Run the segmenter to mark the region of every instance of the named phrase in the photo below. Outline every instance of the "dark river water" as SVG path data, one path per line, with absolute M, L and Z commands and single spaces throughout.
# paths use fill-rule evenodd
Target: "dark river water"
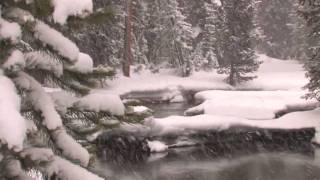
M 303 153 L 291 152 L 242 152 L 231 154 L 213 156 L 201 147 L 188 147 L 190 148 L 171 149 L 169 152 L 152 154 L 146 161 L 138 164 L 115 165 L 111 165 L 103 161 L 97 162 L 97 172 L 110 180 L 320 180 L 320 150 L 308 150 Z M 182 115 L 185 110 L 193 105 L 180 103 L 173 104 L 147 104 L 146 106 L 154 110 L 156 118 L 161 118 L 173 115 Z
M 290 153 L 261 153 L 235 157 L 225 157 L 212 159 L 210 158 L 203 157 L 199 159 L 196 158 L 179 156 L 171 157 L 165 154 L 155 154 L 149 158 L 148 162 L 137 165 L 129 165 L 118 167 L 113 167 L 107 164 L 100 162 L 99 167 L 99 172 L 109 179 L 116 180 L 320 180 L 320 161 L 317 156 L 317 151 L 314 156 Z
M 144 105 L 146 106 L 154 111 L 154 117 L 157 118 L 163 118 L 174 115 L 181 116 L 185 115 L 184 114 L 184 111 L 192 107 L 194 107 L 194 105 L 186 102 L 182 103 L 171 103 L 155 104 L 149 103 Z

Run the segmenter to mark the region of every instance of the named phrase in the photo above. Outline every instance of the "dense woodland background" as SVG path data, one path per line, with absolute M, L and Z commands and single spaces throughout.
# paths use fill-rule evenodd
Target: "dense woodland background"
M 89 143 L 88 136 L 111 127 L 110 122 L 128 121 L 126 110 L 119 96 L 104 94 L 102 98 L 90 93 L 93 88 L 102 88 L 104 79 L 113 78 L 122 74 L 129 77 L 132 73 L 147 69 L 156 74 L 163 69 L 174 69 L 177 76 L 189 77 L 195 71 L 215 71 L 226 75 L 226 82 L 233 86 L 256 77 L 254 73 L 261 63 L 257 59 L 257 53 L 284 60 L 296 59 L 304 63 L 310 83 L 306 86 L 309 91 L 308 97 L 320 99 L 319 27 L 320 3 L 314 0 L 305 1 L 279 0 L 223 0 L 219 1 L 201 0 L 93 0 L 93 6 L 91 0 L 82 0 L 75 4 L 62 0 L 1 0 L 0 5 L 0 116 L 0 179 L 30 179 L 25 170 L 36 168 L 51 179 L 102 179 L 87 170 L 97 149 Z M 60 99 L 48 93 L 48 87 L 67 91 Z M 59 7 L 70 8 L 62 19 L 55 17 L 55 10 Z M 80 3 L 84 3 L 80 12 L 74 10 Z M 61 103 L 66 99 L 71 100 L 67 103 Z
M 133 28 L 132 41 L 133 64 L 144 64 L 149 68 L 153 68 L 157 69 L 166 66 L 180 68 L 185 64 L 190 62 L 195 70 L 218 67 L 218 64 L 223 64 L 221 57 L 223 48 L 221 44 L 229 40 L 225 25 L 227 9 L 220 4 L 209 0 L 189 1 L 180 1 L 132 0 L 132 17 L 131 19 Z M 260 53 L 265 53 L 269 56 L 282 59 L 298 59 L 302 60 L 306 59 L 305 45 L 308 33 L 305 29 L 305 22 L 297 13 L 298 2 L 287 0 L 277 0 L 271 1 L 264 0 L 260 1 L 248 1 L 246 6 L 252 8 L 249 12 L 245 11 L 245 7 L 239 7 L 237 14 L 242 13 L 246 13 L 252 19 L 244 19 L 242 23 L 247 20 L 252 22 L 252 26 L 248 31 L 252 37 L 252 48 Z M 117 67 L 121 65 L 123 57 L 125 34 L 125 25 L 126 1 L 96 0 L 96 8 L 107 7 L 111 7 L 114 17 L 109 21 L 102 25 L 86 27 L 77 30 L 71 35 L 82 50 L 90 54 L 95 60 L 95 64 L 105 64 Z M 188 52 L 183 54 L 185 56 L 180 60 L 178 49 L 174 47 L 177 42 L 186 45 L 181 48 Z

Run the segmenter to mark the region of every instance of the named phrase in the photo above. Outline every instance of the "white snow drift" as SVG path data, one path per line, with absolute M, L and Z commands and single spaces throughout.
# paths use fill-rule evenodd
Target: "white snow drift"
M 198 130 L 225 130 L 231 127 L 242 126 L 262 128 L 277 129 L 291 129 L 312 128 L 316 128 L 320 127 L 320 123 L 319 119 L 320 115 L 320 108 L 312 111 L 298 112 L 288 114 L 282 117 L 277 119 L 267 120 L 249 120 L 244 118 L 238 117 L 225 116 L 213 115 L 202 115 L 189 117 L 179 116 L 172 116 L 167 118 L 159 119 L 150 119 L 146 120 L 145 125 L 151 128 L 151 131 L 156 134 L 180 133 Z
M 132 73 L 130 78 L 121 76 L 114 80 L 108 81 L 108 89 L 106 93 L 110 92 L 122 95 L 134 92 L 134 93 L 138 92 L 146 96 L 159 96 L 159 91 L 161 94 L 162 100 L 172 100 L 176 97 L 181 97 L 181 91 L 189 91 L 198 92 L 208 90 L 252 90 L 275 91 L 279 90 L 286 91 L 300 91 L 303 86 L 307 84 L 308 80 L 305 76 L 305 71 L 302 64 L 294 60 L 281 60 L 272 58 L 258 53 L 258 60 L 263 62 L 257 72 L 254 73 L 259 77 L 251 81 L 233 87 L 227 84 L 224 80 L 226 79 L 226 75 L 222 75 L 215 72 L 206 72 L 202 71 L 198 72 L 194 72 L 191 76 L 187 78 L 179 77 L 176 75 L 174 70 L 165 70 L 161 69 L 160 73 L 155 74 L 147 70 L 143 70 L 138 73 Z
M 215 115 L 232 116 L 258 120 L 265 119 L 271 119 L 275 118 L 277 112 L 282 110 L 286 110 L 290 106 L 307 106 L 312 103 L 314 104 L 317 102 L 314 100 L 306 100 L 301 97 L 306 93 L 303 91 L 205 91 L 196 94 L 195 98 L 205 102 L 200 105 L 190 109 L 185 112 L 190 113 L 198 111 L 201 111 L 207 114 Z

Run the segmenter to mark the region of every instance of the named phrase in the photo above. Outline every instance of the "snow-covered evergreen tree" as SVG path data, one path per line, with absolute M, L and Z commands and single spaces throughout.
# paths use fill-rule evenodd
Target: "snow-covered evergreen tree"
M 304 18 L 306 22 L 307 26 L 307 32 L 309 33 L 308 38 L 308 58 L 305 62 L 305 67 L 307 71 L 307 76 L 310 80 L 307 86 L 305 87 L 310 91 L 307 95 L 308 98 L 314 98 L 318 100 L 320 100 L 320 60 L 319 62 L 320 56 L 320 23 L 319 19 L 320 13 L 320 3 L 317 1 L 312 1 L 302 0 L 300 1 L 299 12 L 300 16 Z
M 133 17 L 134 15 L 133 24 L 133 39 L 134 37 L 133 44 L 133 49 L 134 63 L 147 65 L 150 63 L 149 62 L 147 58 L 148 48 L 147 41 L 145 36 L 147 20 L 147 4 L 143 1 L 145 0 L 135 0 L 133 3 Z
M 222 5 L 225 16 L 225 24 L 226 28 L 224 36 L 223 59 L 223 65 L 220 65 L 220 72 L 229 75 L 227 80 L 229 84 L 234 85 L 241 82 L 253 79 L 255 76 L 251 75 L 251 73 L 257 70 L 260 64 L 257 60 L 254 49 L 252 41 L 253 40 L 255 27 L 254 22 L 254 0 L 222 0 Z
M 48 179 L 60 179 L 64 180 L 81 179 L 103 179 L 85 169 L 89 165 L 90 157 L 88 150 L 76 141 L 86 139 L 84 135 L 89 135 L 99 129 L 102 120 L 110 115 L 124 115 L 124 108 L 119 97 L 113 96 L 97 97 L 97 94 L 88 94 L 91 88 L 98 84 L 98 79 L 109 77 L 113 75 L 113 71 L 108 68 L 102 67 L 94 68 L 92 58 L 88 55 L 79 51 L 78 47 L 69 39 L 49 25 L 54 23 L 56 27 L 66 25 L 70 17 L 87 19 L 93 11 L 93 5 L 91 0 L 36 0 L 32 1 L 26 0 L 5 0 L 0 2 L 1 9 L 0 18 L 0 136 L 0 179 L 31 179 L 25 172 L 31 168 L 37 169 L 46 175 Z M 107 99 L 114 101 L 112 107 L 104 104 Z M 95 16 L 103 16 L 105 12 L 99 11 Z M 55 88 L 54 92 L 44 86 Z
M 208 2 L 204 3 L 204 9 L 206 13 L 205 23 L 203 33 L 203 43 L 204 41 L 202 48 L 203 48 L 204 60 L 208 63 L 204 63 L 204 67 L 206 67 L 210 66 L 210 68 L 214 68 L 218 64 L 222 64 L 223 45 L 224 40 L 223 38 L 223 34 L 225 31 L 224 19 L 223 18 L 224 16 L 221 9 L 221 6 L 215 2 L 209 1 L 211 2 Z
M 193 70 L 193 67 L 194 63 L 192 57 L 191 59 L 191 54 L 193 50 L 192 43 L 192 38 L 193 32 L 192 25 L 184 20 L 187 18 L 182 14 L 182 11 L 177 1 L 168 1 L 167 6 L 170 19 L 171 23 L 172 39 L 172 44 L 174 48 L 175 56 L 174 56 L 176 61 L 174 62 L 177 66 L 179 70 L 180 69 L 182 76 L 190 76 Z
M 261 41 L 258 45 L 258 48 L 261 52 L 266 54 L 271 57 L 283 59 L 294 58 L 299 58 L 299 56 L 303 56 L 303 49 L 298 48 L 296 40 L 298 39 L 300 40 L 304 39 L 303 34 L 297 31 L 298 28 L 302 28 L 303 25 L 299 19 L 296 12 L 297 11 L 296 6 L 297 1 L 287 0 L 263 0 L 259 1 L 257 10 L 256 21 L 258 26 L 261 31 Z
M 85 52 L 89 54 L 94 60 L 94 65 L 106 65 L 111 66 L 117 68 L 121 67 L 124 33 L 124 12 L 123 1 L 115 0 L 95 0 L 94 7 L 95 11 L 105 11 L 108 18 L 97 17 L 93 18 L 93 16 L 91 24 L 86 21 L 73 21 L 68 23 L 68 26 L 60 28 L 66 34 L 77 44 L 80 50 Z M 72 24 L 72 28 L 68 27 Z
M 193 49 L 192 44 L 192 40 L 193 30 L 191 24 L 185 21 L 186 17 L 182 14 L 182 10 L 177 1 L 173 0 L 161 1 L 160 0 L 153 3 L 149 3 L 149 13 L 148 30 L 146 35 L 149 47 L 148 59 L 152 60 L 154 64 L 160 64 L 167 63 L 171 65 L 172 67 L 177 68 L 182 76 L 187 76 L 191 74 L 193 67 L 193 63 L 191 58 L 191 54 Z

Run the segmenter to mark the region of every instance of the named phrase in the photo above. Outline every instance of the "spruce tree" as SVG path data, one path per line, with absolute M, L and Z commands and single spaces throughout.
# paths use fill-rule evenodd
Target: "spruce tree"
M 135 0 L 133 4 L 133 16 L 136 18 L 133 18 L 133 49 L 134 63 L 147 65 L 148 67 L 149 61 L 147 58 L 148 48 L 147 42 L 145 34 L 146 34 L 147 26 L 146 28 L 147 22 L 147 7 L 144 1 L 145 0 Z
M 150 3 L 148 9 L 149 15 L 146 35 L 146 39 L 148 42 L 148 48 L 149 52 L 147 57 L 153 64 L 158 65 L 166 64 L 172 67 L 177 69 L 179 74 L 183 76 L 189 76 L 192 71 L 194 63 L 192 61 L 191 56 L 193 49 L 192 43 L 193 41 L 192 36 L 193 32 L 192 25 L 186 21 L 186 16 L 182 13 L 183 11 L 179 4 L 177 0 L 169 0 L 163 1 L 157 0 L 157 1 Z
M 308 54 L 307 52 L 308 57 L 305 63 L 305 67 L 307 71 L 307 76 L 309 79 L 309 83 L 305 86 L 309 91 L 306 97 L 309 98 L 314 98 L 320 101 L 320 60 L 319 62 L 320 54 L 320 25 L 319 17 L 320 15 L 320 3 L 317 1 L 313 1 L 301 0 L 298 13 L 303 18 L 304 18 L 307 25 L 308 39 Z
M 253 19 L 254 17 L 254 0 L 225 0 L 221 1 L 224 14 L 226 30 L 223 36 L 224 40 L 223 53 L 223 65 L 220 65 L 220 73 L 228 74 L 227 82 L 231 85 L 235 85 L 244 81 L 248 81 L 256 77 L 250 74 L 257 70 L 260 64 L 257 60 L 254 49 L 253 44 L 254 31 L 255 27 Z
M 89 94 L 91 89 L 98 84 L 98 80 L 113 76 L 113 71 L 105 67 L 93 68 L 93 62 L 90 56 L 79 51 L 78 47 L 69 39 L 52 27 L 63 28 L 69 21 L 90 20 L 94 16 L 94 18 L 108 16 L 102 10 L 89 16 L 93 9 L 91 0 L 76 1 L 44 0 L 24 1 L 4 0 L 0 2 L 1 9 L 0 19 L 0 136 L 0 179 L 31 179 L 25 171 L 32 169 L 37 169 L 46 175 L 46 179 L 103 179 L 85 169 L 89 164 L 90 158 L 89 149 L 84 148 L 79 142 L 85 140 L 85 136 L 89 135 L 103 128 L 106 118 L 113 114 L 123 115 L 123 109 L 117 112 L 111 112 L 106 109 L 91 108 L 90 101 L 100 99 Z M 49 94 L 45 86 L 55 88 L 56 93 Z
M 204 42 L 202 46 L 203 50 L 203 55 L 206 62 L 203 66 L 206 67 L 213 68 L 224 63 L 222 58 L 223 54 L 223 45 L 224 41 L 223 36 L 225 29 L 224 18 L 223 20 L 224 15 L 220 5 L 214 2 L 209 1 L 211 2 L 204 3 L 204 7 L 205 13 L 206 15 L 204 28 L 203 33 L 203 39 L 202 41 Z
M 294 58 L 298 56 L 296 45 L 296 39 L 299 38 L 299 32 L 297 35 L 296 29 L 300 26 L 300 22 L 298 17 L 296 13 L 296 1 L 288 0 L 263 0 L 258 3 L 256 19 L 257 25 L 261 31 L 261 41 L 258 45 L 258 49 L 263 53 L 271 57 L 283 59 Z

